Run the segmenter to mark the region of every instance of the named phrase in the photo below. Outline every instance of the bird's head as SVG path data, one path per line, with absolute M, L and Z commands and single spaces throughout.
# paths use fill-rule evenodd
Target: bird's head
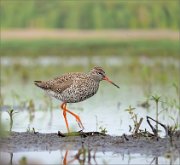
M 105 71 L 100 67 L 97 66 L 93 68 L 90 72 L 90 74 L 94 80 L 99 81 L 105 80 L 112 84 L 118 88 L 120 87 L 117 85 L 109 79 L 106 75 Z

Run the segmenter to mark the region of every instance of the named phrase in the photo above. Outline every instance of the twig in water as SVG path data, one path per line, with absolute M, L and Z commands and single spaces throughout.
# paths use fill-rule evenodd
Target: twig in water
M 150 117 L 149 116 L 145 117 L 147 118 L 147 122 L 152 130 L 152 132 L 155 134 L 153 135 L 157 135 L 157 131 L 151 124 L 149 120 Z
M 34 126 L 32 129 L 34 134 L 37 134 L 39 132 L 36 132 Z
M 154 119 L 148 116 L 147 117 L 147 121 L 151 128 L 153 132 L 156 131 L 159 131 L 155 129 L 151 124 L 149 120 L 150 118 L 152 120 L 163 127 L 165 129 L 166 135 L 166 136 L 170 134 L 169 133 L 167 126 L 163 124 L 158 121 L 157 121 Z M 153 130 L 154 130 L 155 131 L 153 131 Z M 156 135 L 156 134 L 155 133 L 155 135 Z
M 127 141 L 129 141 L 129 140 L 125 134 L 123 134 L 123 138 Z
M 140 118 L 140 119 L 136 126 L 135 130 L 135 134 L 137 134 L 141 124 L 143 120 L 143 118 Z

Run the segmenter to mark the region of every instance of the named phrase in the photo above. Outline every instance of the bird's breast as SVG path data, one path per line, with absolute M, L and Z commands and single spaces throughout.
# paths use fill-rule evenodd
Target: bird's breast
M 91 82 L 92 83 L 88 82 L 87 83 L 77 84 L 77 83 L 73 85 L 69 88 L 65 90 L 61 93 L 62 99 L 64 102 L 71 103 L 79 102 L 85 100 L 90 97 L 94 95 L 97 91 L 99 86 L 99 83 Z

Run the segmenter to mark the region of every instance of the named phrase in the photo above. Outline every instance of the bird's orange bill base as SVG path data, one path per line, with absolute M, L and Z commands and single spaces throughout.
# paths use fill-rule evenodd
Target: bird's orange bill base
M 109 82 L 118 88 L 121 88 L 113 82 L 107 77 L 106 76 L 102 79 L 108 81 Z

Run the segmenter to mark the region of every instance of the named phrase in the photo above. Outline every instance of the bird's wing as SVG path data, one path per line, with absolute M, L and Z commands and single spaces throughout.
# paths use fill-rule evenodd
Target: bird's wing
M 62 92 L 66 89 L 70 87 L 73 83 L 73 81 L 74 80 L 70 79 L 69 80 L 61 82 L 57 82 L 51 83 L 51 84 L 49 89 L 57 93 L 61 93 Z
M 63 75 L 54 79 L 52 84 L 52 81 L 51 84 L 50 89 L 55 92 L 61 93 L 62 92 L 66 89 L 70 87 L 74 82 L 75 80 L 76 84 L 76 87 L 79 88 L 80 88 L 87 84 L 87 75 L 83 73 L 75 73 L 71 74 L 72 73 L 64 75 Z
M 78 77 L 84 77 L 85 74 L 79 73 L 69 73 L 64 75 L 63 75 L 55 78 L 51 80 L 45 81 L 35 81 L 35 84 L 43 89 L 47 90 L 51 90 L 55 92 L 61 93 L 62 92 L 73 84 L 73 81 Z
M 82 75 L 82 73 L 75 72 L 77 73 L 68 73 L 57 77 L 52 80 L 59 83 L 61 83 L 65 81 L 72 80 L 78 76 Z

